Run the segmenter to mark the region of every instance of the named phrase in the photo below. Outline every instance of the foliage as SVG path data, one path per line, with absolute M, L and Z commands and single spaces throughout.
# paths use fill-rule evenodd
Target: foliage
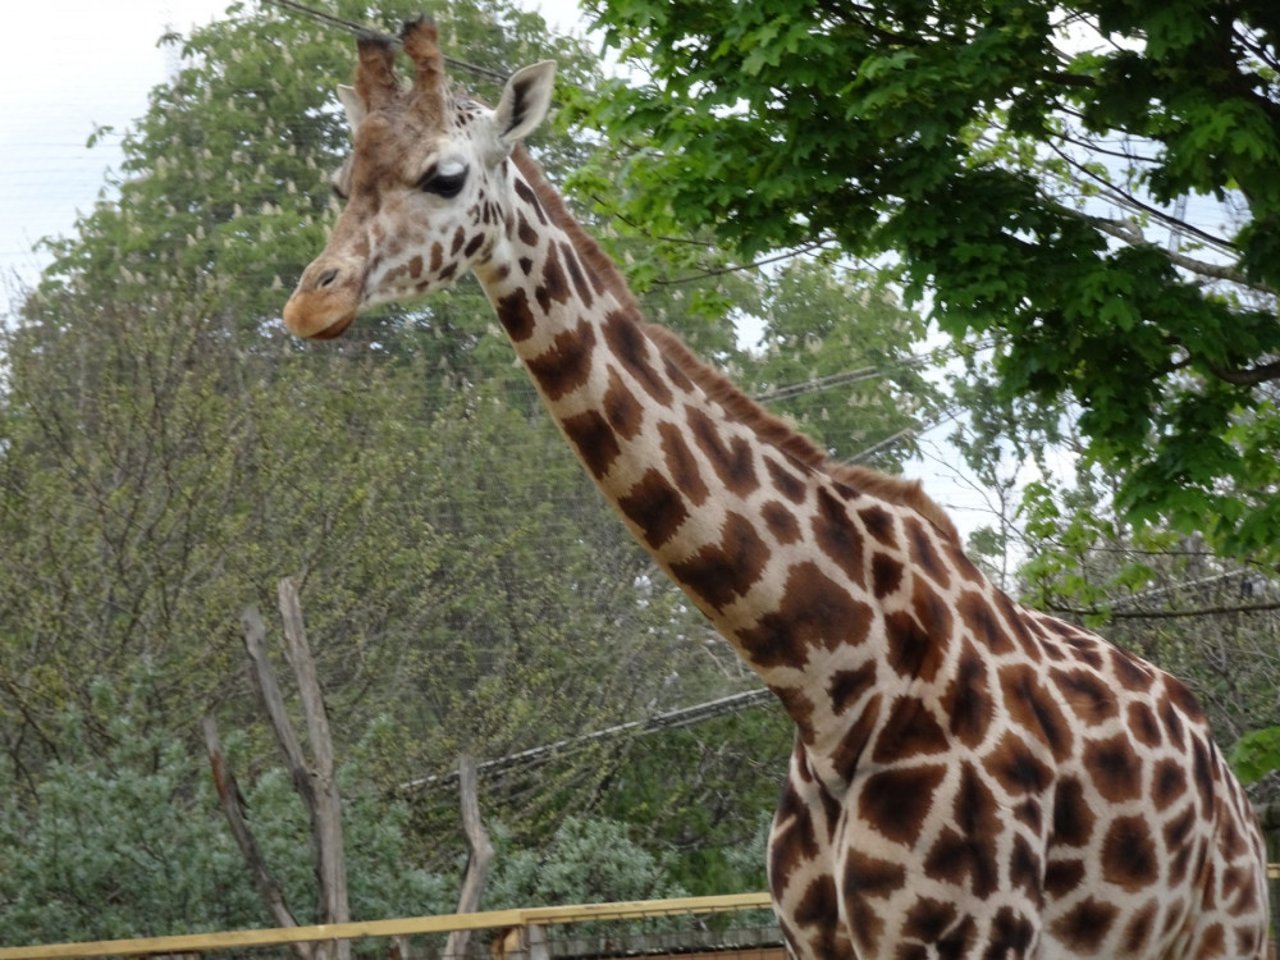
M 94 683 L 92 696 L 99 709 L 110 714 L 108 749 L 89 749 L 84 717 L 73 709 L 62 716 L 63 756 L 47 770 L 28 804 L 8 802 L 0 816 L 0 842 L 7 866 L 0 876 L 0 926 L 6 944 L 149 936 L 260 926 L 271 923 L 212 797 L 204 756 L 165 732 L 146 732 L 131 715 L 157 677 L 143 673 L 121 697 L 105 682 Z M 450 909 L 451 885 L 411 862 L 404 806 L 373 795 L 366 778 L 348 776 L 349 801 L 345 809 L 353 913 L 360 918 L 376 918 Z M 282 771 L 267 771 L 247 792 L 254 830 L 290 901 L 304 907 L 313 903 L 314 878 L 307 857 L 305 816 Z M 20 797 L 10 763 L 0 763 L 0 785 L 9 799 Z
M 674 876 L 695 896 L 766 889 L 764 841 L 792 749 L 794 727 L 783 712 L 772 705 L 705 720 L 693 727 L 656 733 L 636 740 L 621 758 L 602 791 L 602 814 L 633 824 L 634 836 L 647 847 L 674 851 L 677 856 L 671 866 Z
M 669 877 L 669 864 L 631 841 L 625 824 L 609 820 L 571 816 L 564 819 L 546 846 L 538 850 L 499 850 L 490 885 L 491 899 L 494 906 L 548 905 L 638 900 L 682 896 L 685 892 Z
M 1246 784 L 1255 782 L 1280 769 L 1280 726 L 1271 726 L 1248 733 L 1239 740 L 1233 750 L 1230 758 L 1232 766 L 1238 777 Z
M 1212 5 L 1154 0 L 1057 4 L 1011 0 L 842 3 L 599 0 L 589 5 L 622 61 L 638 69 L 605 87 L 584 112 L 614 140 L 634 145 L 626 175 L 634 188 L 623 208 L 636 223 L 695 225 L 749 252 L 826 241 L 855 256 L 894 255 L 911 292 L 930 295 L 934 316 L 945 330 L 993 339 L 1001 395 L 1035 399 L 1051 408 L 1074 398 L 1091 455 L 1121 475 L 1120 503 L 1135 520 L 1164 520 L 1181 532 L 1203 531 L 1220 550 L 1274 559 L 1280 524 L 1280 462 L 1275 457 L 1280 341 L 1275 296 L 1280 283 L 1280 64 L 1275 6 L 1250 0 Z M 1184 220 L 1178 203 L 1213 196 L 1222 212 Z

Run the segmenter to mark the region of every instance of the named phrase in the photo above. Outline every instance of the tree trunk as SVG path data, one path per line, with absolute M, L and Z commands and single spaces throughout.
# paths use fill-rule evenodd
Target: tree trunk
M 459 776 L 461 807 L 464 829 L 471 849 L 458 901 L 457 913 L 474 913 L 479 908 L 488 867 L 494 851 L 479 811 L 476 764 L 473 757 L 465 753 L 459 759 Z M 463 957 L 469 943 L 470 931 L 454 931 L 449 935 L 444 952 L 444 960 L 452 960 Z

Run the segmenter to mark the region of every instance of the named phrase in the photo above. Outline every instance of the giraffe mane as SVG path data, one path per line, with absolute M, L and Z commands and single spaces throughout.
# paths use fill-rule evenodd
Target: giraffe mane
M 659 348 L 660 353 L 735 419 L 750 428 L 763 440 L 797 463 L 824 472 L 834 480 L 877 498 L 911 508 L 956 545 L 961 543 L 957 529 L 943 508 L 925 493 L 919 480 L 905 480 L 861 466 L 833 463 L 816 443 L 793 428 L 786 420 L 764 409 L 731 380 L 696 356 L 676 333 L 665 327 L 645 321 L 635 298 L 614 262 L 568 210 L 560 194 L 549 184 L 522 144 L 513 151 L 512 160 L 529 184 L 550 219 L 567 233 L 577 253 Z

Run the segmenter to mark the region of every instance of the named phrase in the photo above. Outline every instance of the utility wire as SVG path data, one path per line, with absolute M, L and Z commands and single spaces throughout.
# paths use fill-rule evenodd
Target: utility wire
M 263 0 L 273 5 L 302 15 L 331 26 L 340 28 L 357 35 L 376 35 L 382 37 L 393 45 L 400 46 L 399 40 L 380 31 L 292 0 Z M 508 78 L 508 74 L 445 55 L 443 59 L 448 66 L 466 71 L 490 80 L 503 84 Z
M 529 749 L 477 764 L 477 775 L 492 776 L 512 769 L 535 766 L 595 744 L 627 736 L 639 736 L 691 726 L 716 717 L 766 704 L 774 699 L 774 694 L 768 688 L 759 688 L 636 721 L 622 723 L 594 732 Z M 449 785 L 457 781 L 458 773 L 454 772 L 415 779 L 401 784 L 400 790 L 432 789 Z

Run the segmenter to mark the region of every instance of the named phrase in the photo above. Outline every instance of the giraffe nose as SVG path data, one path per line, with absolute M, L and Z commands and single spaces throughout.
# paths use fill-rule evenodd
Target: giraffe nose
M 297 336 L 325 339 L 337 336 L 353 321 L 358 310 L 363 283 L 361 265 L 342 257 L 322 256 L 305 269 L 297 286 L 284 309 L 283 316 L 286 327 Z

